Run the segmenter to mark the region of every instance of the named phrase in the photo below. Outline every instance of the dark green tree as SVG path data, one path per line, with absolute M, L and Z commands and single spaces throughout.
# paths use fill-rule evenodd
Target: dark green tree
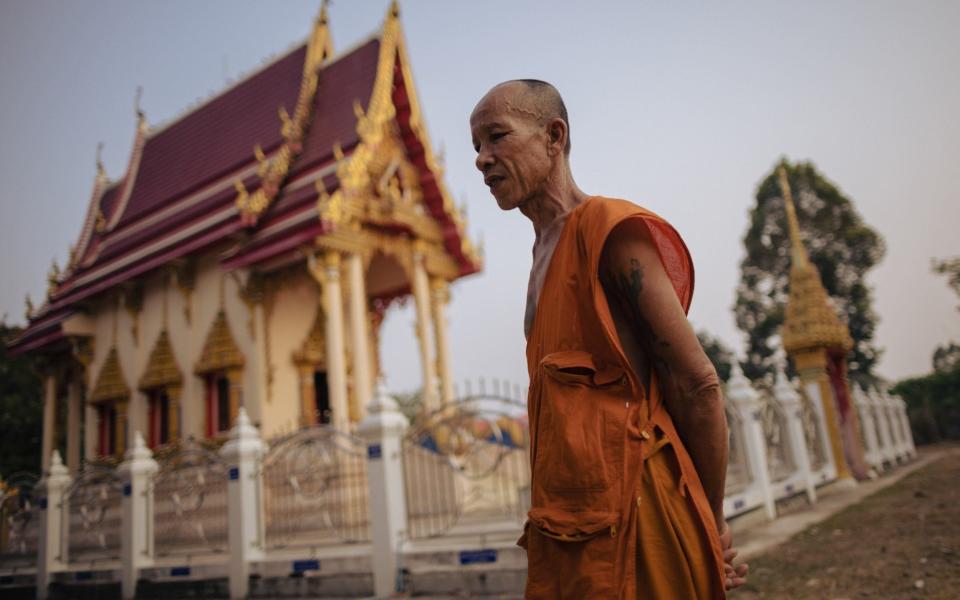
M 872 307 L 872 291 L 865 281 L 866 273 L 882 259 L 885 249 L 882 237 L 862 220 L 851 201 L 835 185 L 820 174 L 811 162 L 790 163 L 783 159 L 796 206 L 803 243 L 841 317 L 848 325 L 855 346 L 848 357 L 849 375 L 854 380 L 867 385 L 875 380 L 873 369 L 881 353 L 874 340 L 877 317 Z M 756 193 L 756 203 L 750 212 L 748 228 L 743 240 L 747 256 L 741 261 L 741 275 L 734 309 L 738 327 L 748 335 L 744 373 L 751 379 L 771 378 L 774 371 L 776 352 L 789 289 L 790 244 L 784 204 L 776 173 L 778 165 L 762 179 Z
M 7 356 L 7 342 L 20 332 L 19 328 L 8 326 L 4 318 L 0 322 L 0 433 L 0 477 L 7 477 L 18 471 L 38 472 L 40 464 L 42 425 L 42 414 L 41 383 L 37 374 L 36 359 L 30 356 Z
M 728 381 L 731 373 L 733 362 L 735 358 L 732 351 L 719 339 L 702 330 L 696 333 L 700 343 L 708 357 L 713 364 L 720 379 L 724 382 Z
M 942 260 L 933 260 L 932 268 L 935 273 L 946 275 L 948 279 L 948 286 L 960 297 L 960 257 L 954 257 L 954 258 Z M 960 305 L 957 306 L 958 310 L 960 310 Z

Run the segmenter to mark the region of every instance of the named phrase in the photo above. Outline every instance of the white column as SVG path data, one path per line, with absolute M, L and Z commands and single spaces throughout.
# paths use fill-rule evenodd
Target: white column
M 88 460 L 92 457 L 96 456 L 99 442 L 99 415 L 96 406 L 89 402 L 85 402 L 83 407 L 84 415 L 84 454 Z
M 358 425 L 357 432 L 367 443 L 369 500 L 371 531 L 372 562 L 374 570 L 374 596 L 378 598 L 390 597 L 395 593 L 400 551 L 406 528 L 406 513 L 402 458 L 402 437 L 408 424 L 393 398 L 389 396 L 381 382 L 378 387 L 376 396 L 368 407 L 367 417 Z
M 340 280 L 340 254 L 334 251 L 328 251 L 324 258 L 322 285 L 326 318 L 326 338 L 327 380 L 332 412 L 332 424 L 338 431 L 349 431 L 349 414 L 347 402 L 347 391 L 342 292 Z
M 829 429 L 824 411 L 824 402 L 821 396 L 821 389 L 818 381 L 815 379 L 801 382 L 812 405 L 812 409 L 816 418 L 819 435 L 825 457 L 830 470 L 832 470 L 831 476 L 835 478 L 838 473 L 837 462 L 834 456 Z
M 879 442 L 881 458 L 892 466 L 896 463 L 896 456 L 892 434 L 884 399 L 876 389 L 871 389 L 869 393 L 872 402 L 875 420 L 877 421 L 880 438 Z
M 65 494 L 71 483 L 71 479 L 58 451 L 52 450 L 48 471 L 35 487 L 39 498 L 40 518 L 36 591 L 38 600 L 45 600 L 48 596 L 52 574 L 65 568 L 66 559 L 63 527 L 68 524 L 69 511 L 65 499 Z
M 865 457 L 869 465 L 877 474 L 883 470 L 883 461 L 877 436 L 877 429 L 871 403 L 859 385 L 852 384 L 852 400 L 858 412 L 864 443 L 866 447 Z
M 880 394 L 882 399 L 883 409 L 889 424 L 893 449 L 893 453 L 897 462 L 904 462 L 905 456 L 901 431 L 899 425 L 898 415 L 892 397 L 888 394 L 886 390 L 881 390 Z
M 417 320 L 416 321 L 416 331 L 420 346 L 423 380 L 423 387 L 422 394 L 424 411 L 429 412 L 439 408 L 437 396 L 436 383 L 430 332 L 430 306 L 428 278 L 424 264 L 424 256 L 420 248 L 415 247 L 413 258 L 413 271 L 414 275 L 412 285 L 415 299 Z
M 353 358 L 353 374 L 354 378 L 353 387 L 357 411 L 360 421 L 364 418 L 367 405 L 372 401 L 372 384 L 371 367 L 372 363 L 369 345 L 369 335 L 367 313 L 367 298 L 363 268 L 363 257 L 358 253 L 350 254 L 347 260 L 350 295 L 350 321 Z
M 891 422 L 896 431 L 897 436 L 897 449 L 898 457 L 902 462 L 906 462 L 910 456 L 908 441 L 909 424 L 906 422 L 905 413 L 901 408 L 901 401 L 897 398 L 885 391 L 884 394 L 887 399 L 889 409 L 891 417 Z
M 118 470 L 123 485 L 121 543 L 121 591 L 124 600 L 135 599 L 137 582 L 141 568 L 152 566 L 154 557 L 153 530 L 153 496 L 151 486 L 152 479 L 158 470 L 158 466 L 151 452 L 145 445 L 141 432 L 137 430 L 133 436 L 133 442 Z
M 448 404 L 454 401 L 454 396 L 447 328 L 446 309 L 450 296 L 447 282 L 440 277 L 431 279 L 431 303 L 437 360 L 437 370 L 439 375 L 441 400 L 443 404 Z
M 80 446 L 81 412 L 82 408 L 81 385 L 79 381 L 72 379 L 68 385 L 68 398 L 66 431 L 67 437 L 66 451 L 67 459 L 67 466 L 70 473 L 75 475 L 78 471 L 80 462 Z
M 57 401 L 56 400 L 56 389 L 57 385 L 56 378 L 53 374 L 48 374 L 45 379 L 44 384 L 44 405 L 42 439 L 41 470 L 47 468 L 51 463 L 53 449 L 54 451 Z
M 907 403 L 899 396 L 894 396 L 903 425 L 905 444 L 908 456 L 912 458 L 916 456 L 916 449 L 912 434 L 912 430 L 907 409 Z
M 264 537 L 262 506 L 262 483 L 259 463 L 266 449 L 256 428 L 251 424 L 245 408 L 241 407 L 229 438 L 219 453 L 228 466 L 228 532 L 229 560 L 229 581 L 230 597 L 235 600 L 247 597 L 249 589 L 250 563 L 264 559 L 263 543 Z
M 778 366 L 776 382 L 773 392 L 777 400 L 781 405 L 787 418 L 788 430 L 792 453 L 795 458 L 803 480 L 808 501 L 812 504 L 816 501 L 816 482 L 812 473 L 809 453 L 804 435 L 802 405 L 801 397 L 788 380 L 781 365 Z
M 767 460 L 766 442 L 761 419 L 761 400 L 759 395 L 753 388 L 751 384 L 743 374 L 738 364 L 734 361 L 732 373 L 727 385 L 727 397 L 739 414 L 741 423 L 744 429 L 743 434 L 749 463 L 753 477 L 753 485 L 759 486 L 767 516 L 771 520 L 776 518 L 775 500 L 771 486 Z

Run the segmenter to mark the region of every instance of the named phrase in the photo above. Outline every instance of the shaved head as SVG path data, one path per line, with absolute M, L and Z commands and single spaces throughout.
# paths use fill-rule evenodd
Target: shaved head
M 567 138 L 564 153 L 568 156 L 571 148 L 570 135 L 570 128 L 567 110 L 564 102 L 558 90 L 548 82 L 536 79 L 517 79 L 503 82 L 494 87 L 491 91 L 501 88 L 517 88 L 519 102 L 512 107 L 515 111 L 524 113 L 540 122 L 544 122 L 556 118 L 562 119 L 567 130 Z

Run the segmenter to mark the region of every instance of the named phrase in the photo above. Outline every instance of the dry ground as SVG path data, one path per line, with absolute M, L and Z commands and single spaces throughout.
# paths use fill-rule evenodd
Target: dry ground
M 750 561 L 750 583 L 731 595 L 732 600 L 764 599 L 845 599 L 864 598 L 931 599 L 960 599 L 960 453 L 955 449 L 947 455 L 896 483 L 797 535 L 789 541 Z

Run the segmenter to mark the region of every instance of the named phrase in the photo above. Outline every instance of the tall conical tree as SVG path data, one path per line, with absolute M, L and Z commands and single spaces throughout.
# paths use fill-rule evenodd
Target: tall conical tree
M 821 275 L 824 287 L 848 326 L 854 345 L 848 360 L 849 373 L 852 380 L 867 384 L 874 379 L 873 369 L 881 353 L 874 341 L 877 317 L 872 308 L 872 291 L 865 281 L 866 273 L 882 259 L 885 249 L 882 237 L 862 220 L 852 201 L 809 162 L 790 163 L 783 158 L 763 179 L 757 189 L 755 206 L 751 209 L 749 226 L 744 237 L 746 256 L 741 264 L 741 279 L 738 286 L 735 313 L 738 326 L 747 336 L 745 374 L 752 379 L 772 377 L 775 366 L 774 358 L 788 293 L 790 258 L 790 244 L 784 203 L 777 179 L 777 169 L 781 164 L 785 167 L 794 198 L 802 238 L 810 259 Z

